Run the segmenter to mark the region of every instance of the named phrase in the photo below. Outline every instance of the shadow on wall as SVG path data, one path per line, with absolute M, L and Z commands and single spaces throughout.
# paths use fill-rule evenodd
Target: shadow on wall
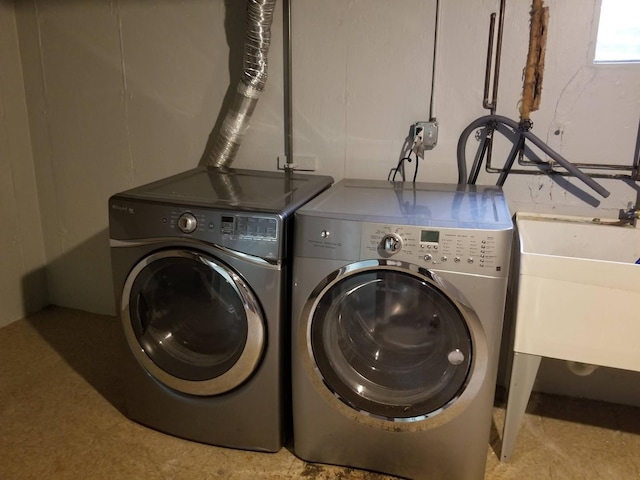
M 229 50 L 228 63 L 230 83 L 224 98 L 214 126 L 207 140 L 199 165 L 206 165 L 208 158 L 212 151 L 216 141 L 227 112 L 230 108 L 234 100 L 237 87 L 243 73 L 244 49 L 247 16 L 246 14 L 247 6 L 245 1 L 238 2 L 237 0 L 224 0 L 225 8 L 225 17 L 224 26 Z
M 49 303 L 49 300 L 47 284 L 46 267 L 40 267 L 24 275 L 21 282 L 22 300 L 23 310 L 25 314 L 30 314 L 39 311 Z M 17 320 L 16 318 L 9 321 Z M 16 302 L 20 301 L 16 299 Z
M 119 369 L 120 350 L 122 343 L 120 338 L 121 332 L 120 323 L 112 316 L 89 314 L 79 310 L 64 309 L 54 306 L 49 306 L 40 312 L 30 316 L 28 320 L 38 333 L 64 360 L 72 368 L 101 395 L 120 412 L 124 412 L 124 402 L 120 384 L 121 367 Z
M 114 316 L 86 313 L 100 311 L 114 312 L 114 300 L 110 260 L 108 229 L 104 229 L 78 246 L 51 262 L 45 267 L 29 273 L 22 278 L 25 307 L 34 311 L 29 294 L 33 289 L 48 287 L 50 302 L 60 305 L 81 305 L 80 310 L 68 310 L 52 305 L 28 317 L 29 321 L 47 343 L 60 354 L 63 359 L 117 409 L 123 411 L 124 405 L 118 383 L 120 348 L 121 327 Z
M 23 277 L 22 282 L 25 295 L 23 300 L 26 309 L 29 309 L 31 299 L 29 293 L 46 279 L 49 303 L 60 306 L 74 308 L 90 312 L 113 315 L 115 311 L 109 244 L 109 232 L 107 228 L 52 261 L 48 262 L 46 267 L 29 273 Z M 34 311 L 33 306 L 29 311 Z

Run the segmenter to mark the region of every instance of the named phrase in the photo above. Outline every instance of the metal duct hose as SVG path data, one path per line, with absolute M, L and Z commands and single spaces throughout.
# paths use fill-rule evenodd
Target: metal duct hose
M 259 97 L 260 93 L 264 88 L 267 78 L 267 56 L 271 39 L 271 27 L 276 0 L 247 0 L 247 31 L 244 50 L 244 70 L 236 91 L 234 101 L 223 122 L 216 142 L 207 162 L 208 166 L 223 167 L 229 166 L 235 157 L 248 126 Z

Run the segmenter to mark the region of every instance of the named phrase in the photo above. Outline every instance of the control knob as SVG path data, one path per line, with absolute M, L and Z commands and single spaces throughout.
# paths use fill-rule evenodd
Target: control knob
M 184 233 L 191 233 L 196 230 L 197 226 L 197 219 L 192 213 L 186 212 L 181 215 L 178 220 L 177 224 L 179 229 Z
M 395 234 L 390 234 L 383 237 L 382 242 L 382 246 L 385 252 L 389 254 L 393 254 L 397 252 L 401 249 L 402 245 L 402 241 L 401 237 Z

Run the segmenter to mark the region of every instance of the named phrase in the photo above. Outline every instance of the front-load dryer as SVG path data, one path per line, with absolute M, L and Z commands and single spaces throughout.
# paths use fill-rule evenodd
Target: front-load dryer
M 307 461 L 351 466 L 405 477 L 435 480 L 481 480 L 484 476 L 491 423 L 512 236 L 512 219 L 500 188 L 492 187 L 422 184 L 395 184 L 391 182 L 342 180 L 297 211 L 294 257 L 292 356 L 294 451 Z
M 283 444 L 283 419 L 288 377 L 283 378 L 283 356 L 290 301 L 290 254 L 293 214 L 296 209 L 332 184 L 331 177 L 200 167 L 163 180 L 114 195 L 109 202 L 112 265 L 117 306 L 123 333 L 123 381 L 127 416 L 142 424 L 172 435 L 213 445 L 264 451 L 277 451 Z

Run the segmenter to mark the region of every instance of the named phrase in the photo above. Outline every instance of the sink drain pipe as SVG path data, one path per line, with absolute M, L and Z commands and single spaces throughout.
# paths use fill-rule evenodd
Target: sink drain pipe
M 244 49 L 244 69 L 231 107 L 227 113 L 212 151 L 207 160 L 205 165 L 217 167 L 227 167 L 233 162 L 248 127 L 260 95 L 265 86 L 267 78 L 267 57 L 271 39 L 271 28 L 276 0 L 248 0 L 247 7 L 247 30 Z
M 587 376 L 592 374 L 595 370 L 600 367 L 596 365 L 573 361 L 566 361 L 566 365 L 570 372 L 578 376 Z

